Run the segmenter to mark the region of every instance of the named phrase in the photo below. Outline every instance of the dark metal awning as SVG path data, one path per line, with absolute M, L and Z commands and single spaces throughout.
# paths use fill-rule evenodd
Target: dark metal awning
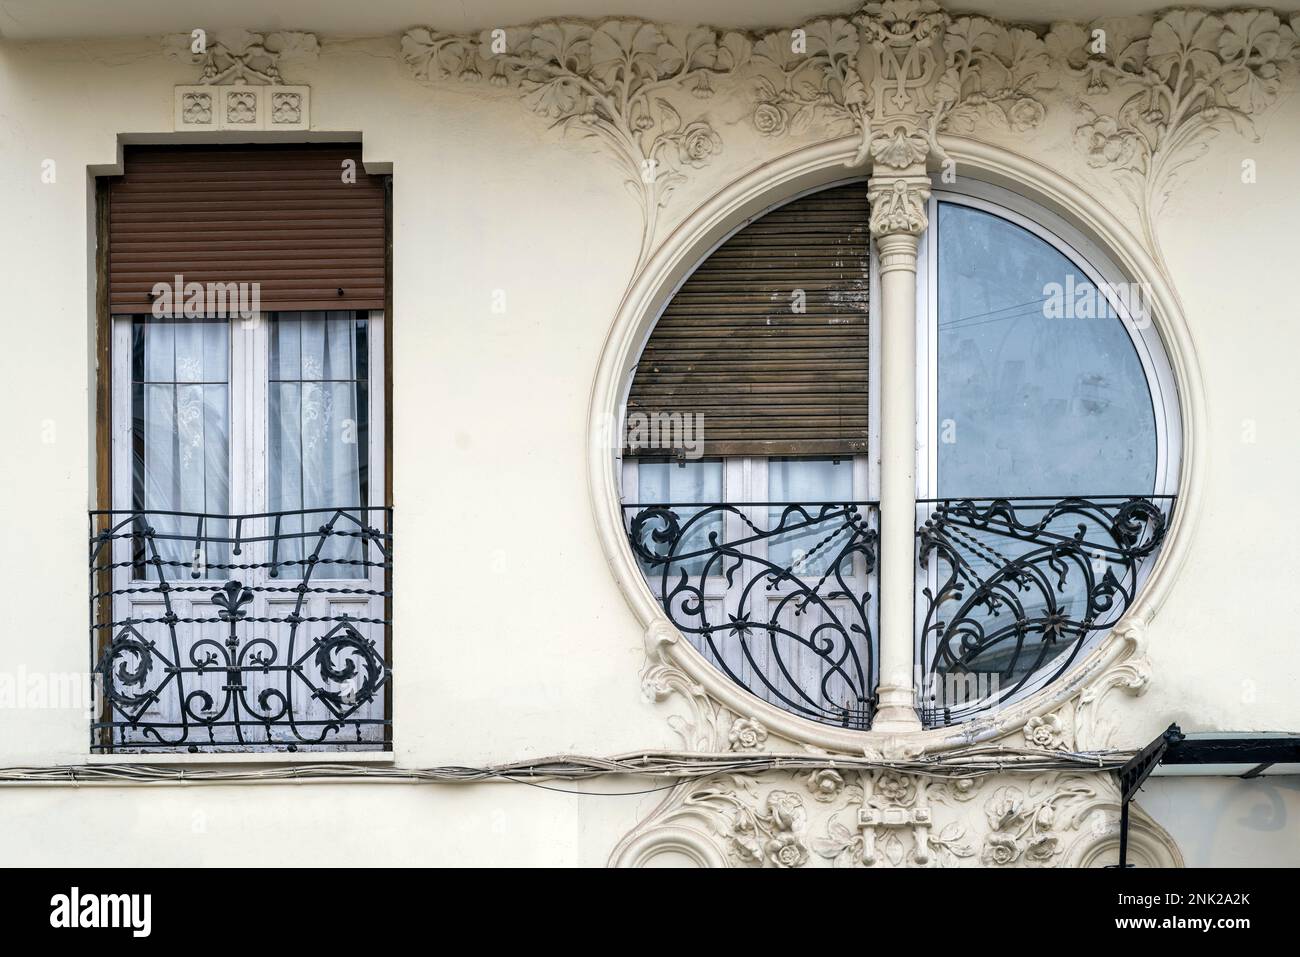
M 1122 798 L 1119 868 L 1127 867 L 1127 851 L 1130 803 L 1147 778 L 1153 774 L 1211 775 L 1250 779 L 1273 773 L 1300 773 L 1300 734 L 1281 732 L 1215 732 L 1184 734 L 1177 724 L 1172 724 L 1160 736 L 1143 748 L 1118 772 Z

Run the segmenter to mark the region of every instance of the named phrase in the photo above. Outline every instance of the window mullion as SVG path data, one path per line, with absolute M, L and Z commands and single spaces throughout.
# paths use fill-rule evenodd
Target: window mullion
M 873 729 L 904 732 L 920 729 L 914 685 L 914 624 L 913 597 L 916 545 L 917 345 L 916 326 L 918 245 L 927 225 L 930 182 L 923 169 L 904 172 L 885 171 L 869 180 L 868 193 L 871 203 L 871 229 L 879 260 L 880 318 L 880 522 L 880 681 L 877 689 L 878 707 Z

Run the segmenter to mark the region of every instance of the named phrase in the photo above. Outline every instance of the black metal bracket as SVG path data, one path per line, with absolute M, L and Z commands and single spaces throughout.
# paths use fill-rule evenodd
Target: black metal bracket
M 1117 772 L 1121 791 L 1121 819 L 1119 868 L 1124 869 L 1128 867 L 1127 858 L 1128 836 L 1130 817 L 1130 803 L 1154 769 L 1159 765 L 1170 747 L 1182 742 L 1186 738 L 1176 723 L 1170 725 L 1161 735 L 1142 749 Z
M 1274 765 L 1300 765 L 1300 734 L 1284 732 L 1219 732 L 1185 735 L 1176 724 L 1171 724 L 1162 735 L 1143 748 L 1118 771 L 1121 799 L 1120 867 L 1127 867 L 1127 851 L 1130 803 L 1151 773 L 1160 765 L 1220 770 L 1205 773 L 1223 773 L 1223 768 L 1241 767 L 1241 773 L 1234 776 L 1247 781 L 1257 778 Z

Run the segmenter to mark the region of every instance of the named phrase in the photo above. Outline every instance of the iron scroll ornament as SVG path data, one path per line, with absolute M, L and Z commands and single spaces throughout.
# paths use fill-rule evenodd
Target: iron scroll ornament
M 347 746 L 371 748 L 388 743 L 390 721 L 371 713 L 392 676 L 383 653 L 359 628 L 369 626 L 387 630 L 389 619 L 354 616 L 331 608 L 332 615 L 311 615 L 307 604 L 315 596 L 340 595 L 362 600 L 392 595 L 358 578 L 355 587 L 319 583 L 321 566 L 391 572 L 391 508 L 336 508 L 234 516 L 152 511 L 93 512 L 90 549 L 92 669 L 103 699 L 91 726 L 91 747 L 94 751 L 133 749 L 246 750 L 253 747 Z M 171 554 L 181 541 L 195 553 L 229 547 L 231 561 L 205 563 L 202 572 Z M 292 601 L 286 614 L 254 617 L 246 609 L 260 593 Z M 249 586 L 240 581 L 183 581 L 267 570 L 267 582 Z M 175 599 L 214 605 L 216 617 L 178 614 Z M 248 545 L 265 544 L 269 561 L 235 562 Z M 120 604 L 132 600 L 161 608 L 161 615 L 137 616 Z M 135 573 L 124 587 L 111 587 L 114 571 L 129 566 Z M 278 643 L 252 629 L 287 628 L 286 639 Z M 308 515 L 325 517 L 318 529 L 308 529 Z M 213 625 L 226 631 L 221 640 L 203 631 Z M 180 536 L 179 525 L 193 521 L 195 533 Z M 115 552 L 115 542 L 130 550 L 124 561 Z M 268 533 L 243 535 L 244 529 L 261 527 Z M 341 737 L 349 729 L 356 740 Z
M 1141 495 L 1046 498 L 938 499 L 920 503 L 931 512 L 918 531 L 918 555 L 923 585 L 918 589 L 921 718 L 927 727 L 950 725 L 1005 704 L 1060 677 L 1092 642 L 1115 624 L 1131 604 L 1148 563 L 1165 540 L 1176 497 Z
M 788 711 L 827 724 L 862 730 L 869 728 L 874 713 L 877 659 L 874 641 L 874 605 L 872 592 L 878 561 L 877 507 L 875 502 L 840 503 L 677 503 L 624 505 L 632 548 L 656 597 L 670 620 L 713 665 L 746 690 Z

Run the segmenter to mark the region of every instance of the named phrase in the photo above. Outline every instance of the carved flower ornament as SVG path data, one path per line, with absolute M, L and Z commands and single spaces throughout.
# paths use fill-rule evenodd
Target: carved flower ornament
M 733 723 L 727 737 L 732 751 L 751 751 L 760 750 L 767 737 L 767 730 L 758 722 L 749 718 L 738 718 Z
M 1031 717 L 1024 726 L 1023 733 L 1027 743 L 1034 747 L 1053 750 L 1063 749 L 1067 746 L 1064 739 L 1066 729 L 1064 723 L 1059 715 L 1055 714 Z
M 835 770 L 828 767 L 811 771 L 806 781 L 807 788 L 813 795 L 815 800 L 824 803 L 834 801 L 839 795 L 845 786 L 844 778 Z

